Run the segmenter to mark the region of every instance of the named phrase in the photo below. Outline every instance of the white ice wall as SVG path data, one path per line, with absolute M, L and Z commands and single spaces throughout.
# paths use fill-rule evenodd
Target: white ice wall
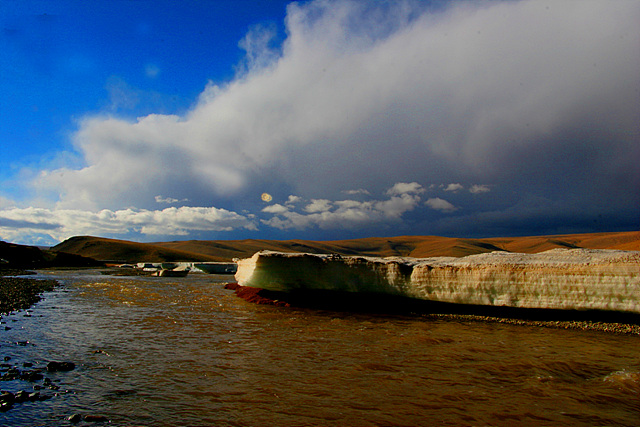
M 607 250 L 571 249 L 555 249 L 538 254 L 527 254 L 499 252 L 468 256 L 463 258 L 441 257 L 420 259 L 406 258 L 341 257 L 328 255 L 294 254 L 265 251 L 257 253 L 251 258 L 239 260 L 236 280 L 242 285 L 280 291 L 289 291 L 297 289 L 322 289 L 355 292 L 372 292 L 393 294 L 428 300 L 458 303 L 534 308 L 589 309 L 624 311 L 640 313 L 640 252 Z

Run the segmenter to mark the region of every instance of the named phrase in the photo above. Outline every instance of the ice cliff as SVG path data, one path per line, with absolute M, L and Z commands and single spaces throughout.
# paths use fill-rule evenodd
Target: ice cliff
M 537 254 L 494 252 L 464 257 L 404 258 L 397 257 L 383 258 L 353 256 L 324 255 L 262 251 L 238 262 L 236 280 L 240 285 L 286 292 L 298 290 L 323 290 L 382 293 L 434 301 L 480 305 L 532 308 L 609 310 L 640 313 L 640 252 L 611 250 L 571 249 L 555 249 Z

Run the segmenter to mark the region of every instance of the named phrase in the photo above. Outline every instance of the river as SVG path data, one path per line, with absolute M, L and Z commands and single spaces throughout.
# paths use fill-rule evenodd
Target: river
M 39 273 L 39 277 L 56 278 L 61 284 L 30 310 L 5 316 L 0 334 L 0 355 L 21 369 L 25 361 L 41 367 L 51 360 L 75 362 L 73 371 L 44 373 L 60 390 L 39 390 L 52 398 L 41 401 L 20 403 L 0 415 L 1 426 L 72 426 L 66 418 L 75 413 L 105 415 L 113 425 L 180 426 L 485 426 L 544 425 L 549 426 L 640 425 L 640 336 L 618 335 L 598 331 L 551 329 L 528 326 L 403 315 L 378 315 L 257 305 L 246 302 L 222 287 L 232 276 L 193 274 L 185 278 L 115 277 L 84 270 Z M 14 392 L 43 384 L 17 380 L 0 382 L 0 389 Z M 76 425 L 96 425 L 83 421 Z

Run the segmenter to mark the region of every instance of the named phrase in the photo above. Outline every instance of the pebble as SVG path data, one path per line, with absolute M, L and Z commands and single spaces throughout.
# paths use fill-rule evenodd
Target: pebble
M 68 418 L 67 416 L 67 421 L 74 423 L 80 422 L 82 419 L 82 415 L 77 413 L 72 415 L 71 414 Z
M 23 381 L 34 382 L 42 380 L 42 384 L 32 384 L 32 391 L 21 390 L 14 393 L 7 391 L 2 391 L 0 395 L 0 412 L 5 412 L 13 408 L 17 403 L 43 401 L 50 399 L 55 396 L 59 396 L 63 394 L 72 393 L 68 390 L 52 394 L 42 393 L 41 390 L 51 390 L 56 391 L 61 388 L 54 384 L 50 378 L 44 377 L 43 372 L 49 368 L 55 372 L 62 371 L 69 371 L 75 368 L 74 362 L 50 362 L 47 367 L 22 370 L 15 366 L 12 366 L 6 363 L 2 364 L 2 368 L 7 368 L 3 375 L 0 375 L 0 381 Z M 30 362 L 23 362 L 22 366 L 31 368 L 35 365 Z
M 28 308 L 40 300 L 40 294 L 45 291 L 51 291 L 57 283 L 53 280 L 43 280 L 27 278 L 5 277 L 0 276 L 0 314 L 7 313 Z M 30 316 L 31 314 L 27 312 L 24 316 Z
M 29 371 L 23 372 L 20 374 L 20 378 L 26 381 L 33 382 L 37 381 L 43 378 L 44 377 L 42 373 L 41 373 L 37 370 L 32 370 L 34 371 Z
M 72 362 L 60 362 L 52 361 L 47 364 L 47 371 L 52 372 L 59 372 L 70 371 L 74 369 L 75 369 L 75 364 Z
M 430 314 L 425 317 L 436 317 L 444 319 L 455 320 L 480 321 L 480 322 L 512 324 L 541 327 L 563 329 L 586 330 L 592 330 L 616 334 L 623 334 L 640 335 L 640 325 L 620 323 L 609 323 L 585 321 L 540 321 L 490 317 L 488 316 L 440 314 Z

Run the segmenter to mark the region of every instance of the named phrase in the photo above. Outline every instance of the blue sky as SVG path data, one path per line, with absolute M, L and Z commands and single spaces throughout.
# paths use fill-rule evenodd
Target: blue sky
M 0 1 L 0 239 L 26 244 L 53 244 L 78 234 L 146 241 L 194 239 L 330 239 L 417 234 L 478 237 L 637 230 L 640 224 L 640 61 L 639 2 L 617 1 L 558 2 L 533 1 L 457 2 L 317 0 L 297 3 L 281 1 Z

